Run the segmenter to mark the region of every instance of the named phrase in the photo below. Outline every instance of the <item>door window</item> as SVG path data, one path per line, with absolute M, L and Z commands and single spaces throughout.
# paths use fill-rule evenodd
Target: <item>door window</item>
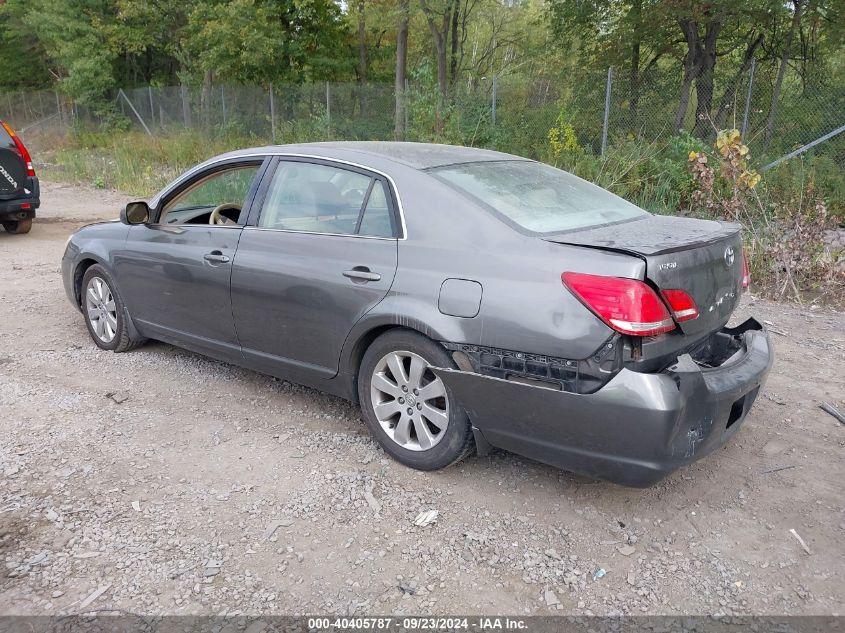
M 279 163 L 268 190 L 258 224 L 260 228 L 346 235 L 358 234 L 388 237 L 393 235 L 390 220 L 390 210 L 384 185 L 380 180 L 354 171 L 325 165 L 291 161 Z
M 242 225 L 245 219 L 240 219 L 242 207 L 260 166 L 254 165 L 242 165 L 217 171 L 191 184 L 166 203 L 159 219 L 160 224 L 211 224 L 211 213 L 217 208 L 218 224 L 231 225 Z

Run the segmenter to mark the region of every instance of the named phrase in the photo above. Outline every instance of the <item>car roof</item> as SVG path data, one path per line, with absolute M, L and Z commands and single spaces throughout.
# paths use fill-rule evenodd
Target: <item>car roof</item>
M 404 142 L 360 141 L 341 141 L 272 146 L 239 150 L 225 155 L 232 157 L 261 153 L 301 153 L 319 157 L 343 159 L 349 159 L 359 154 L 361 162 L 366 162 L 366 156 L 376 157 L 422 170 L 454 164 L 506 160 L 529 160 L 517 156 L 490 150 L 441 144 Z

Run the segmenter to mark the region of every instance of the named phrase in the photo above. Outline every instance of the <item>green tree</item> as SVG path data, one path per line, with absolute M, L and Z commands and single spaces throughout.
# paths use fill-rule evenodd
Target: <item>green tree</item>
M 350 69 L 349 33 L 347 25 L 342 18 L 338 5 L 330 0 L 232 0 L 199 3 L 189 15 L 186 45 L 201 70 L 214 72 L 217 77 L 230 81 L 268 85 L 274 82 L 297 82 L 334 79 Z
M 115 13 L 113 4 L 107 0 L 12 0 L 9 4 L 21 4 L 22 21 L 36 34 L 48 58 L 51 72 L 66 91 L 81 103 L 88 104 L 100 103 L 104 95 L 115 86 L 115 65 L 118 55 L 108 37 L 108 25 L 113 22 Z
M 28 89 L 49 87 L 54 78 L 49 72 L 48 57 L 37 34 L 24 19 L 26 15 L 26 4 L 18 0 L 12 0 L 5 4 L 0 3 L 0 86 L 9 89 Z

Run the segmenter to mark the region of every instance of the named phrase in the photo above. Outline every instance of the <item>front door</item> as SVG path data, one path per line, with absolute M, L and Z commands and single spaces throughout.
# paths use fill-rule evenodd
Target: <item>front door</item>
M 155 338 L 212 355 L 238 358 L 240 354 L 232 316 L 230 293 L 231 267 L 248 209 L 243 208 L 249 199 L 261 164 L 260 160 L 219 165 L 199 174 L 163 197 L 150 224 L 131 227 L 125 248 L 115 262 L 119 287 L 123 289 L 129 311 L 139 329 Z
M 264 194 L 259 216 L 243 230 L 232 271 L 232 303 L 238 336 L 246 359 L 254 368 L 296 379 L 329 378 L 337 373 L 341 347 L 356 321 L 385 297 L 393 281 L 397 264 L 397 239 L 400 229 L 389 184 L 383 177 L 358 168 L 329 161 L 283 158 L 278 162 Z

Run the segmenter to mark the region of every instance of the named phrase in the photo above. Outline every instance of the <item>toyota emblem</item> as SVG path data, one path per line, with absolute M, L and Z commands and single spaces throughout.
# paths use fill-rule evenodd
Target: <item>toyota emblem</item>
M 733 266 L 735 259 L 734 249 L 730 246 L 725 249 L 724 255 L 724 260 L 726 267 L 730 268 Z

